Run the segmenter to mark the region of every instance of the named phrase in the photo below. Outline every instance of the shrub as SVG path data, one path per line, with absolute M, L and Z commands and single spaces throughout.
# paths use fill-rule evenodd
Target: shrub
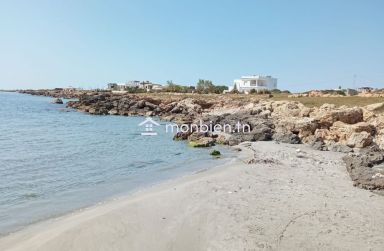
M 221 154 L 221 152 L 217 150 L 214 150 L 210 152 L 210 155 L 215 156 L 220 156 Z
M 272 91 L 271 89 L 271 93 L 276 93 L 277 94 L 281 93 L 281 90 L 277 89 L 273 89 Z

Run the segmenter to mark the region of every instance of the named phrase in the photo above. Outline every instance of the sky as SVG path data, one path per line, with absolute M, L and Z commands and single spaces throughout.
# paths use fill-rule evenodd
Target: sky
M 0 0 L 0 89 L 50 88 L 71 86 L 86 88 L 103 88 L 110 82 L 125 82 L 131 80 L 147 80 L 162 84 L 169 80 L 183 85 L 195 85 L 198 79 L 207 79 L 216 84 L 232 85 L 233 80 L 242 76 L 255 74 L 268 75 L 278 78 L 278 88 L 283 90 L 300 91 L 315 89 L 359 87 L 363 86 L 384 87 L 384 0 L 317 1 L 235 0 L 164 0 L 160 1 L 142 0 L 109 1 L 65 0 L 28 1 Z

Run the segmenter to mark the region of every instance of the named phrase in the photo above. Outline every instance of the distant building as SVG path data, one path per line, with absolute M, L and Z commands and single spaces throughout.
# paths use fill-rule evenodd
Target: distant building
M 107 86 L 108 86 L 107 89 L 109 90 L 113 90 L 117 88 L 118 86 L 118 84 L 116 83 L 108 83 Z
M 235 89 L 240 92 L 247 93 L 248 93 L 253 89 L 258 92 L 261 91 L 268 90 L 272 90 L 277 88 L 277 79 L 270 76 L 253 75 L 251 76 L 243 76 L 239 79 L 234 80 L 234 86 L 230 87 L 228 91 L 233 91 L 231 90 Z
M 156 91 L 162 91 L 164 87 L 162 85 L 158 84 L 154 84 L 153 83 L 152 88 L 151 90 Z
M 125 92 L 132 88 L 144 89 L 148 92 L 152 91 L 161 91 L 163 88 L 163 86 L 159 84 L 155 84 L 148 81 L 139 81 L 135 80 L 133 81 L 129 81 L 126 83 L 110 83 L 107 85 L 107 89 L 112 91 L 115 92 Z
M 359 92 L 354 89 L 347 88 L 345 92 L 347 96 L 353 96 L 359 94 L 357 93 Z
M 68 86 L 70 87 L 63 88 L 64 91 L 71 92 L 77 91 L 78 89 L 72 86 Z
M 142 81 L 135 80 L 133 81 L 128 81 L 125 85 L 128 87 L 139 87 L 141 82 Z
M 358 92 L 363 93 L 369 93 L 373 91 L 374 90 L 376 90 L 374 88 L 370 87 L 360 87 L 359 89 L 358 87 Z

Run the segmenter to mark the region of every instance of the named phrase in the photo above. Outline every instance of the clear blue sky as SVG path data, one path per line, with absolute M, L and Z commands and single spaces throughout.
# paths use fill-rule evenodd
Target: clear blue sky
M 249 74 L 263 74 L 277 77 L 279 89 L 289 89 L 294 91 L 321 88 L 353 87 L 354 74 L 356 74 L 356 85 L 370 85 L 384 88 L 384 1 L 378 0 L 318 1 L 222 0 L 104 1 L 67 0 L 59 1 L 17 1 L 5 0 L 0 2 L 0 88 L 46 88 L 72 85 L 82 87 L 103 87 L 108 82 L 124 82 L 128 80 L 148 80 L 160 83 L 170 80 L 184 84 L 195 84 L 199 78 L 209 79 L 218 84 L 231 84 L 235 78 Z

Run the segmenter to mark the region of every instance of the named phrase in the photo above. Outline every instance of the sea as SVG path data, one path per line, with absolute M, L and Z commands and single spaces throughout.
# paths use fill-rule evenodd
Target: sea
M 165 130 L 166 122 L 153 118 L 159 125 L 153 124 L 151 136 L 141 134 L 147 130 L 139 125 L 144 121 L 145 117 L 105 116 L 91 115 L 66 108 L 65 103 L 69 100 L 64 100 L 64 104 L 54 104 L 51 97 L 35 96 L 11 92 L 0 92 L 0 236 L 19 230 L 33 223 L 68 213 L 112 199 L 129 194 L 140 189 L 171 179 L 214 167 L 218 168 L 234 159 L 234 153 L 228 148 L 221 146 L 210 148 L 192 148 L 184 141 L 172 141 L 173 133 Z M 223 157 L 215 158 L 208 154 L 213 149 L 221 150 Z

